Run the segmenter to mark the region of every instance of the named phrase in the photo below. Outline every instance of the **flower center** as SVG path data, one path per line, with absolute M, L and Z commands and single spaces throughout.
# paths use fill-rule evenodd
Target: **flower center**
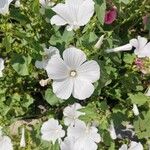
M 77 73 L 75 70 L 71 70 L 70 72 L 70 76 L 73 77 L 74 77 L 78 74 Z

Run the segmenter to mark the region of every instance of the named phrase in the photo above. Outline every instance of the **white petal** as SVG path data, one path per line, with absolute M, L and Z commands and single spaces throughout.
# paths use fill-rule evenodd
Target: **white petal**
M 97 81 L 100 77 L 100 68 L 97 62 L 93 60 L 89 61 L 88 61 L 81 65 L 77 70 L 79 77 L 81 76 L 83 78 L 93 83 L 93 82 Z
M 106 50 L 106 52 L 109 52 L 107 53 L 112 52 L 126 51 L 132 50 L 132 45 L 130 44 L 125 44 L 127 45 L 120 46 L 116 48 Z
M 87 80 L 81 79 L 77 77 L 74 82 L 74 83 L 73 95 L 76 99 L 83 100 L 90 97 L 93 93 L 94 91 L 94 86 L 91 84 L 92 83 Z
M 101 137 L 99 133 L 98 134 L 98 129 L 96 127 L 92 126 L 90 128 L 90 134 L 89 135 L 90 139 L 97 143 L 99 143 L 101 141 Z
M 133 47 L 138 48 L 139 46 L 138 40 L 136 39 L 132 39 L 131 38 L 130 43 Z
M 61 17 L 61 20 L 64 20 L 62 22 L 66 24 L 67 23 L 71 23 L 72 21 L 71 17 L 70 19 L 70 13 L 72 12 L 69 12 L 68 8 L 69 7 L 64 4 L 57 4 L 57 5 L 52 8 L 52 9 L 57 15 L 58 16 L 59 16 L 59 21 Z M 51 23 L 54 24 L 58 25 L 57 24 L 57 21 L 56 23 L 54 19 L 52 19 Z M 58 19 L 58 17 L 56 18 Z M 64 25 L 63 23 L 62 25 Z
M 54 79 L 64 79 L 68 77 L 69 75 L 68 67 L 66 66 L 63 60 L 59 57 L 52 57 L 48 62 L 48 63 L 45 69 L 46 69 L 47 73 L 49 77 L 49 78 Z
M 94 4 L 93 0 L 84 0 L 80 6 L 79 7 L 77 19 L 78 25 L 82 26 L 87 24 L 90 20 L 91 16 L 92 17 L 94 13 Z
M 139 143 L 132 141 L 130 145 L 130 148 L 127 150 L 143 150 L 143 147 L 141 143 L 139 141 Z
M 127 146 L 128 145 L 124 144 L 118 149 L 121 150 L 128 150 Z
M 73 83 L 72 79 L 68 78 L 62 81 L 54 81 L 52 85 L 53 89 L 53 91 L 56 95 L 58 97 L 62 99 L 68 99 L 70 97 L 73 90 Z
M 147 43 L 145 47 L 138 52 L 137 51 L 137 56 L 140 58 L 146 57 L 150 57 L 150 42 L 148 43 Z
M 61 17 L 57 15 L 54 15 L 51 19 L 50 21 L 52 25 L 54 24 L 58 26 L 61 26 L 67 24 L 67 22 Z
M 67 49 L 63 52 L 63 58 L 66 64 L 72 69 L 77 69 L 82 63 L 86 61 L 86 56 L 84 52 L 79 49 L 75 48 L 76 47 L 72 47 Z
M 77 150 L 75 149 L 74 148 L 75 139 L 73 138 L 66 137 L 64 141 L 62 142 L 60 146 L 61 148 L 61 150 Z
M 135 116 L 138 116 L 139 115 L 139 111 L 137 105 L 135 104 L 133 104 L 133 109 L 132 109 Z
M 83 139 L 78 139 L 75 143 L 74 148 L 77 150 L 97 150 L 97 146 L 98 147 L 96 143 L 89 139 L 85 139 L 87 138 Z
M 67 130 L 67 133 L 68 137 L 75 137 L 73 138 L 77 139 L 84 135 L 85 133 L 86 128 L 86 124 L 82 121 L 77 121 L 79 122 L 76 122 L 75 126 L 69 126 Z
M 3 136 L 2 138 L 1 136 L 0 145 L 0 149 L 3 150 L 13 150 L 13 146 L 11 140 L 8 136 Z
M 141 50 L 144 48 L 147 43 L 148 40 L 144 37 L 138 36 L 138 41 L 139 45 L 138 49 Z

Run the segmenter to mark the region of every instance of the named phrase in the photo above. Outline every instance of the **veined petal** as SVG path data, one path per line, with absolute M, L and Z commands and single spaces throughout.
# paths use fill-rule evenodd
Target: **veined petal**
M 62 3 L 58 4 L 51 9 L 58 15 L 56 16 L 60 16 L 59 21 L 60 19 L 61 18 L 62 20 L 64 20 L 63 23 L 67 23 L 70 24 L 74 21 L 73 20 L 70 16 L 71 12 L 68 10 L 68 6 L 64 4 L 60 4 Z M 54 20 L 53 18 L 51 22 L 52 23 L 54 24 L 53 20 Z M 58 19 L 58 17 L 57 18 Z
M 50 19 L 52 26 L 54 24 L 59 26 L 67 24 L 67 22 L 61 17 L 57 15 L 54 15 L 51 19 L 51 21 Z
M 69 75 L 69 71 L 67 70 L 69 70 L 67 66 L 66 66 L 64 62 L 61 58 L 56 56 L 57 57 L 52 57 L 48 62 L 47 66 L 45 68 L 49 77 L 49 78 L 59 80 L 67 78 Z
M 121 150 L 128 150 L 128 148 L 126 144 L 124 144 L 118 149 Z
M 13 146 L 11 140 L 8 136 L 3 136 L 1 140 L 0 141 L 0 149 L 3 150 L 13 150 Z
M 73 90 L 73 83 L 72 79 L 68 78 L 62 81 L 54 81 L 52 85 L 53 89 L 53 91 L 56 95 L 58 97 L 62 99 L 68 99 L 70 97 Z
M 82 26 L 88 23 L 89 22 L 91 17 L 93 16 L 94 12 L 94 1 L 92 0 L 83 0 L 85 1 L 82 0 L 82 4 L 79 6 L 77 18 L 78 25 Z
M 106 50 L 106 52 L 110 53 L 111 52 L 116 52 L 123 51 L 127 51 L 132 50 L 132 45 L 131 44 L 127 44 L 122 46 L 121 46 L 111 49 Z
M 145 46 L 146 45 L 148 40 L 144 37 L 138 36 L 138 38 L 139 48 L 138 46 L 139 50 L 142 50 Z
M 72 47 L 67 49 L 63 52 L 63 58 L 65 62 L 70 68 L 71 69 L 77 69 L 82 63 L 86 61 L 86 56 L 84 52 L 79 49 L 75 48 L 76 47 Z
M 82 79 L 83 78 L 78 78 L 78 77 L 74 80 L 74 84 L 73 95 L 76 99 L 83 100 L 90 97 L 93 93 L 94 91 L 94 87 L 90 81 Z
M 139 143 L 132 141 L 131 140 L 130 147 L 128 150 L 143 150 L 143 147 L 141 143 L 139 141 Z
M 79 77 L 81 76 L 83 78 L 93 83 L 93 82 L 97 81 L 100 77 L 100 68 L 97 62 L 93 60 L 89 61 L 88 61 L 81 65 L 77 70 Z
M 150 42 L 148 43 L 147 43 L 145 47 L 136 53 L 139 58 L 148 57 L 150 57 Z

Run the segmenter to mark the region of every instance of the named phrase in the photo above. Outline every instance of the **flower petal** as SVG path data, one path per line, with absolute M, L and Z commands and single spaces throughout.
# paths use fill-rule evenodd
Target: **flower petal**
M 56 23 L 61 23 L 60 22 L 61 19 L 62 24 L 63 23 L 62 25 L 64 25 L 68 23 L 72 23 L 73 21 L 70 16 L 71 12 L 69 12 L 68 7 L 67 5 L 63 4 L 59 3 L 61 4 L 58 4 L 51 9 L 57 14 L 57 17 L 51 19 L 51 24 L 53 24 L 60 25 Z M 56 21 L 57 19 L 57 22 Z
M 118 149 L 121 150 L 128 150 L 128 148 L 126 144 L 124 144 Z
M 87 80 L 85 80 L 81 78 L 77 78 L 74 80 L 74 84 L 73 95 L 76 99 L 83 100 L 90 97 L 93 93 L 94 91 L 94 87 L 91 82 L 90 82 Z
M 79 77 L 81 76 L 83 78 L 93 83 L 93 82 L 97 81 L 100 77 L 100 68 L 97 62 L 93 60 L 89 61 L 88 61 L 81 65 L 77 70 Z
M 107 49 L 106 52 L 108 53 L 113 52 L 126 51 L 132 50 L 132 45 L 131 44 L 127 44 L 122 46 L 121 46 L 111 49 Z
M 69 75 L 68 67 L 66 66 L 64 62 L 61 58 L 56 56 L 57 57 L 52 57 L 48 62 L 47 66 L 45 68 L 47 72 L 49 78 L 53 79 L 57 79 L 59 80 L 67 78 Z
M 77 69 L 82 63 L 86 61 L 86 56 L 84 52 L 79 49 L 75 48 L 76 47 L 72 47 L 67 49 L 63 52 L 63 58 L 65 62 L 70 68 L 70 69 L 74 70 L 72 69 Z
M 56 95 L 58 97 L 62 99 L 68 99 L 70 97 L 73 90 L 73 83 L 72 79 L 68 78 L 62 81 L 54 81 L 52 85 L 53 89 L 53 91 Z
M 82 1 L 82 2 L 79 7 L 77 14 L 78 14 L 77 19 L 78 25 L 82 26 L 87 24 L 90 20 L 91 16 L 92 17 L 94 13 L 94 4 L 93 0 L 79 0 Z
M 144 37 L 138 36 L 138 38 L 139 48 L 138 46 L 139 50 L 142 50 L 145 46 L 146 45 L 148 40 Z
M 54 15 L 51 19 L 51 21 L 50 19 L 52 26 L 54 24 L 59 26 L 67 24 L 67 22 L 61 17 L 57 15 Z

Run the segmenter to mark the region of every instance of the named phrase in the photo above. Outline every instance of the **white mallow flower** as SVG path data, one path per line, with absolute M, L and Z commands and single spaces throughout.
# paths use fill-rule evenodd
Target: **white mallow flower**
M 124 45 L 113 49 L 108 49 L 107 52 L 114 52 L 121 51 L 132 50 L 133 46 L 135 48 L 134 52 L 137 57 L 141 58 L 146 57 L 150 57 L 150 50 L 149 52 L 150 46 L 150 42 L 148 42 L 148 40 L 144 37 L 138 36 L 137 39 L 131 39 L 129 43 L 129 44 Z
M 3 128 L 0 128 L 0 150 L 13 150 L 13 146 L 11 140 L 8 136 L 3 136 L 2 133 L 1 129 Z
M 129 148 L 128 147 L 126 144 L 124 144 L 118 149 L 121 150 L 143 150 L 143 147 L 141 143 L 139 141 L 138 143 L 134 141 L 131 141 Z
M 49 61 L 47 67 L 46 65 L 46 70 L 49 77 L 49 78 L 53 79 L 53 85 L 52 83 L 53 91 L 56 95 L 58 97 L 62 99 L 68 99 L 71 95 L 72 94 L 76 99 L 83 100 L 90 97 L 94 91 L 94 87 L 92 83 L 96 82 L 100 77 L 100 68 L 97 62 L 93 60 L 89 61 L 86 61 L 86 56 L 84 52 L 74 47 L 73 47 L 66 49 L 63 53 L 63 60 L 59 57 L 52 57 Z
M 137 105 L 135 104 L 133 104 L 133 109 L 132 110 L 135 116 L 138 116 L 139 115 L 139 111 Z
M 150 87 L 148 87 L 145 93 L 146 96 L 150 96 Z
M 59 54 L 59 50 L 55 47 L 50 46 L 47 50 L 47 48 L 44 48 L 44 52 L 42 56 L 42 61 L 37 61 L 35 62 L 35 66 L 40 69 L 45 69 L 46 65 L 47 67 L 48 62 L 52 57 L 58 55 L 56 56 L 61 56 Z
M 98 134 L 98 130 L 95 126 L 91 126 L 87 125 L 82 121 L 78 121 L 75 125 L 76 126 L 72 126 L 68 127 L 67 134 L 69 138 L 74 138 L 75 140 L 74 147 L 73 145 L 74 149 L 75 150 L 96 150 L 98 148 L 97 143 L 99 143 L 101 140 L 100 134 Z
M 53 145 L 56 141 L 56 140 L 60 141 L 62 137 L 66 136 L 65 135 L 65 131 L 63 129 L 62 131 L 62 126 L 58 124 L 60 123 L 56 120 L 52 118 L 52 119 L 47 120 L 49 121 L 44 122 L 41 128 L 42 138 L 44 140 L 48 141 L 52 141 Z
M 112 120 L 109 128 L 110 129 L 108 129 L 110 133 L 111 138 L 114 140 L 117 138 L 116 131 L 115 130 L 113 121 Z
M 3 73 L 2 72 L 5 66 L 4 65 L 4 61 L 1 57 L 0 60 L 0 77 L 3 77 Z
M 25 136 L 25 128 L 23 127 L 21 131 L 21 138 L 20 143 L 20 147 L 26 147 Z
M 5 15 L 9 13 L 9 7 L 10 3 L 14 0 L 0 0 L 0 14 Z
M 65 0 L 65 4 L 60 3 L 53 7 L 52 9 L 56 14 L 51 18 L 51 22 L 52 26 L 54 24 L 58 26 L 68 25 L 67 28 L 68 31 L 75 30 L 79 28 L 81 26 L 83 26 L 87 24 L 92 16 L 93 16 L 94 12 L 94 1 L 92 0 Z
M 78 117 L 85 114 L 85 113 L 78 111 L 83 107 L 78 103 L 76 103 L 72 105 L 66 107 L 63 112 L 64 118 L 64 124 L 67 126 L 71 125 L 75 125 L 76 122 L 79 121 Z

